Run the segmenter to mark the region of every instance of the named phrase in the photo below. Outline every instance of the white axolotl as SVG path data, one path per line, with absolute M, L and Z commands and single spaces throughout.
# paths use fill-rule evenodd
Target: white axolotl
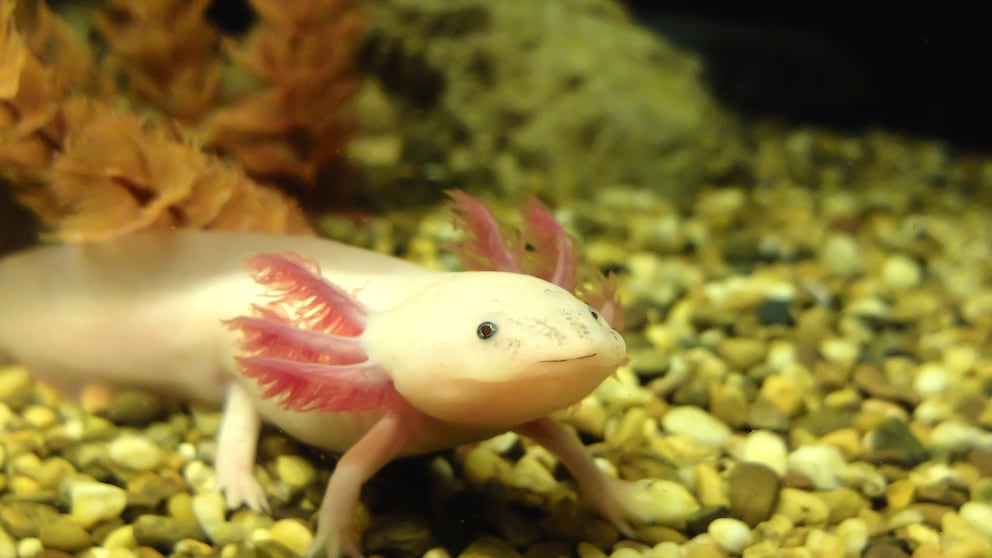
M 265 509 L 265 497 L 253 475 L 257 439 L 262 419 L 309 444 L 343 453 L 331 477 L 318 516 L 318 528 L 309 555 L 359 555 L 352 518 L 362 484 L 392 458 L 446 448 L 512 430 L 534 440 L 554 453 L 574 476 L 589 501 L 621 530 L 630 533 L 623 516 L 631 514 L 631 496 L 620 482 L 600 472 L 573 432 L 546 416 L 580 401 L 625 360 L 625 342 L 594 310 L 557 285 L 528 275 L 500 272 L 436 272 L 405 261 L 324 239 L 247 233 L 174 231 L 142 233 L 105 242 L 38 247 L 0 260 L 0 352 L 24 365 L 37 377 L 68 388 L 93 383 L 144 388 L 175 397 L 208 401 L 223 406 L 216 471 L 229 505 Z

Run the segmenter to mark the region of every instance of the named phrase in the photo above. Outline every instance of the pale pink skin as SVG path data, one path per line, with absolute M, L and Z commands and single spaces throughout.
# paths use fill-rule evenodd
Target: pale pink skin
M 26 366 L 33 374 L 69 389 L 93 382 L 150 389 L 175 397 L 204 400 L 224 407 L 216 470 L 229 505 L 265 509 L 265 498 L 253 475 L 257 437 L 263 419 L 307 443 L 343 453 L 333 473 L 320 509 L 316 539 L 308 555 L 359 555 L 351 521 L 361 485 L 392 458 L 454 446 L 513 429 L 546 447 L 573 473 L 588 501 L 625 533 L 630 531 L 622 516 L 630 509 L 629 496 L 618 482 L 601 473 L 573 433 L 546 415 L 581 400 L 625 359 L 624 341 L 585 305 L 555 285 L 529 276 L 496 272 L 437 273 L 404 261 L 324 239 L 256 234 L 183 231 L 142 234 L 95 244 L 52 246 L 0 259 L 0 353 Z M 355 412 L 287 409 L 280 397 L 264 398 L 257 383 L 242 376 L 238 362 L 241 336 L 222 321 L 249 314 L 252 303 L 265 302 L 264 291 L 244 269 L 246 260 L 258 254 L 290 251 L 314 259 L 328 281 L 350 295 L 367 310 L 367 327 L 361 343 L 370 360 L 380 365 L 399 398 L 395 404 Z M 492 316 L 501 324 L 499 343 L 487 343 L 476 337 L 475 324 Z

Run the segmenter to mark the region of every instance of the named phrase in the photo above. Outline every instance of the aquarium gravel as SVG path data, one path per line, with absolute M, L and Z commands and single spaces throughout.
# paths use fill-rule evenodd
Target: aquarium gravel
M 630 361 L 583 402 L 559 416 L 577 429 L 602 468 L 635 483 L 642 497 L 633 540 L 584 508 L 570 479 L 548 452 L 511 433 L 437 455 L 396 462 L 367 484 L 359 513 L 366 553 L 387 556 L 689 558 L 992 556 L 992 350 L 988 345 L 992 330 L 992 216 L 981 193 L 992 187 L 992 161 L 953 157 L 942 145 L 881 134 L 847 137 L 816 131 L 757 127 L 752 156 L 739 181 L 703 188 L 686 207 L 675 206 L 650 190 L 611 185 L 556 205 L 558 217 L 578 236 L 586 260 L 620 273 Z M 312 520 L 335 458 L 270 431 L 263 434 L 256 473 L 272 504 L 271 514 L 227 510 L 214 488 L 217 410 L 163 402 L 137 391 L 66 401 L 12 364 L 0 368 L 0 558 L 298 557 L 312 541 Z M 428 213 L 403 212 L 354 224 L 329 218 L 324 227 L 330 234 L 442 268 L 452 263 L 437 247 L 452 234 L 449 218 L 439 210 Z

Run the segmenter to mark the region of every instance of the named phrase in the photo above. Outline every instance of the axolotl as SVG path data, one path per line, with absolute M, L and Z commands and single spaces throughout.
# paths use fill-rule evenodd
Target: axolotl
M 443 449 L 513 430 L 548 448 L 570 470 L 587 500 L 603 515 L 627 533 L 628 498 L 619 481 L 601 472 L 573 432 L 547 415 L 576 403 L 591 392 L 625 360 L 625 341 L 594 310 L 557 285 L 525 274 L 501 272 L 439 272 L 399 259 L 325 239 L 236 232 L 154 231 L 91 244 L 43 246 L 0 259 L 0 353 L 24 365 L 32 374 L 66 388 L 92 383 L 137 387 L 174 397 L 207 401 L 223 407 L 215 469 L 228 504 L 266 510 L 265 495 L 253 475 L 257 439 L 262 421 L 267 421 L 301 441 L 342 454 L 330 479 L 319 511 L 315 539 L 308 555 L 360 555 L 352 520 L 362 484 L 392 458 Z

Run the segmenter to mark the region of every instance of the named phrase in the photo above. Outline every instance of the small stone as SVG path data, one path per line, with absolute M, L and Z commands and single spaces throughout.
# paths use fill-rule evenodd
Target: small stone
M 927 397 L 943 393 L 949 386 L 950 380 L 948 372 L 942 364 L 934 363 L 927 363 L 920 366 L 913 381 L 913 387 L 916 392 L 923 397 Z
M 316 470 L 310 462 L 301 456 L 295 455 L 279 455 L 276 460 L 276 473 L 280 480 L 294 488 L 300 489 L 312 483 L 316 478 Z
M 103 483 L 87 481 L 81 481 L 71 484 L 68 490 L 70 516 L 84 527 L 88 528 L 103 520 L 119 517 L 127 505 L 127 495 L 124 490 L 116 486 Z
M 864 553 L 862 558 L 910 558 L 910 555 L 896 543 L 883 542 L 878 544 L 872 544 Z
M 89 548 L 92 544 L 89 533 L 82 527 L 73 521 L 61 520 L 48 523 L 42 526 L 39 533 L 39 539 L 46 548 L 60 550 L 72 553 Z
M 108 446 L 108 453 L 111 460 L 115 465 L 137 471 L 149 471 L 159 467 L 164 457 L 163 451 L 156 444 L 144 437 L 132 434 L 122 434 L 111 442 Z
M 767 326 L 775 325 L 790 326 L 795 325 L 795 320 L 791 310 L 792 300 L 776 298 L 767 298 L 759 303 L 755 310 L 756 317 L 761 324 Z
M 741 337 L 730 337 L 721 341 L 717 348 L 718 353 L 726 360 L 728 365 L 734 370 L 739 371 L 744 371 L 764 360 L 766 352 L 766 345 L 763 341 Z
M 878 367 L 866 363 L 855 367 L 852 379 L 855 385 L 872 396 L 880 399 L 916 405 L 920 399 L 919 395 L 907 386 L 898 385 L 889 381 Z
M 292 519 L 284 519 L 276 522 L 270 530 L 270 537 L 279 542 L 300 555 L 303 555 L 313 543 L 314 539 L 313 535 L 307 527 L 303 525 L 300 521 Z
M 100 415 L 119 425 L 143 427 L 163 417 L 165 408 L 161 402 L 161 398 L 147 392 L 132 390 L 126 390 L 115 394 L 108 405 L 100 411 Z
M 880 423 L 871 433 L 870 442 L 872 449 L 872 461 L 878 461 L 915 466 L 925 461 L 928 457 L 927 451 L 916 437 L 911 432 L 905 422 L 895 418 L 889 418 Z
M 12 409 L 19 410 L 27 406 L 32 401 L 34 394 L 33 382 L 25 369 L 19 366 L 0 366 L 0 403 L 4 403 Z
M 961 518 L 980 531 L 986 538 L 992 538 L 992 505 L 984 502 L 977 502 L 971 501 L 962 505 L 958 512 Z
M 842 277 L 851 277 L 861 272 L 864 267 L 862 251 L 857 242 L 853 237 L 847 234 L 832 234 L 824 240 L 817 256 L 819 262 L 829 273 Z
M 150 507 L 154 507 L 172 496 L 185 490 L 185 484 L 179 475 L 174 472 L 165 472 L 161 475 L 153 472 L 143 472 L 128 480 L 127 486 L 129 504 Z
M 887 257 L 882 267 L 882 280 L 886 286 L 895 291 L 903 291 L 911 289 L 919 285 L 922 280 L 922 271 L 919 264 L 913 259 L 901 254 L 893 254 Z
M 778 502 L 781 483 L 778 475 L 768 467 L 762 464 L 745 462 L 737 464 L 728 476 L 728 496 L 730 508 L 734 515 L 749 525 L 754 526 L 770 518 Z
M 842 486 L 841 478 L 846 470 L 848 465 L 842 453 L 835 447 L 823 445 L 811 445 L 798 448 L 789 454 L 787 460 L 789 472 L 801 474 L 809 479 L 818 490 L 829 490 Z
M 223 495 L 218 492 L 207 492 L 192 496 L 191 504 L 194 516 L 197 522 L 206 534 L 213 540 L 217 529 L 226 524 L 226 504 Z
M 654 523 L 677 528 L 682 527 L 685 523 L 700 507 L 693 494 L 678 482 L 666 480 L 645 480 L 631 483 L 632 515 L 642 523 Z
M 915 486 L 911 481 L 904 479 L 900 479 L 892 482 L 886 488 L 886 497 L 889 509 L 894 510 L 903 510 L 915 501 Z
M 916 498 L 918 502 L 934 503 L 948 506 L 956 508 L 959 507 L 969 500 L 970 496 L 968 487 L 961 482 L 951 478 L 943 478 L 943 479 L 917 487 Z
M 21 413 L 25 420 L 33 427 L 39 429 L 46 429 L 57 423 L 59 418 L 55 412 L 49 407 L 42 405 L 30 405 Z
M 794 417 L 802 411 L 804 404 L 803 400 L 804 390 L 796 381 L 791 378 L 780 375 L 770 375 L 764 380 L 760 393 L 761 397 L 782 414 L 788 417 Z
M 740 428 L 744 426 L 748 415 L 750 404 L 742 390 L 737 386 L 721 385 L 712 389 L 710 409 L 712 415 L 732 428 Z
M 681 406 L 670 409 L 662 419 L 662 426 L 669 432 L 686 436 L 702 444 L 713 446 L 720 446 L 732 433 L 731 429 L 725 424 L 715 417 L 695 406 Z
M 707 528 L 707 532 L 714 540 L 718 544 L 724 549 L 732 554 L 740 554 L 748 544 L 751 533 L 750 527 L 745 522 L 731 518 L 719 518 L 712 521 Z
M 520 554 L 511 546 L 507 543 L 495 537 L 487 536 L 475 540 L 458 555 L 458 558 L 520 558 Z
M 11 501 L 0 503 L 0 527 L 15 538 L 25 538 L 38 536 L 40 526 L 58 520 L 61 516 L 55 508 L 46 504 L 31 502 Z
M 824 408 L 807 413 L 794 421 L 794 427 L 803 429 L 817 437 L 821 437 L 838 430 L 850 427 L 852 424 L 852 418 L 851 413 L 838 409 Z
M 860 518 L 851 518 L 843 521 L 835 528 L 835 532 L 840 539 L 845 542 L 846 546 L 845 556 L 860 556 L 869 538 L 869 531 L 868 526 L 864 520 Z
M 992 451 L 992 434 L 980 427 L 957 420 L 953 419 L 942 422 L 933 428 L 930 435 L 929 445 L 933 448 L 939 448 L 951 451 L 965 451 L 971 449 L 982 449 Z
M 146 545 L 169 553 L 177 542 L 184 539 L 205 540 L 205 535 L 196 522 L 153 515 L 141 515 L 133 523 L 135 540 L 141 545 Z
M 787 469 L 787 456 L 788 452 L 786 444 L 783 438 L 777 434 L 766 430 L 755 430 L 747 435 L 737 456 L 740 461 L 764 464 L 779 476 L 784 475 Z
M 784 516 L 796 524 L 813 525 L 825 525 L 830 516 L 830 511 L 826 503 L 815 494 L 794 488 L 782 488 L 776 513 Z
M 833 525 L 850 518 L 856 517 L 864 510 L 869 508 L 869 504 L 862 495 L 850 488 L 845 487 L 841 487 L 837 489 L 820 493 L 819 496 L 827 505 L 830 511 L 829 523 Z

